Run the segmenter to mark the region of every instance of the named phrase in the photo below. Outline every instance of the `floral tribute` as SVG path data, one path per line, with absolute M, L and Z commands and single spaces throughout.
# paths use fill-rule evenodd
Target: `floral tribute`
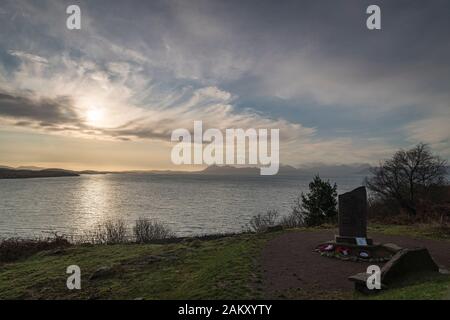
M 331 243 L 324 243 L 316 247 L 315 252 L 319 252 L 322 256 L 331 257 L 343 260 L 357 261 L 372 262 L 381 262 L 388 261 L 391 257 L 391 255 L 387 256 L 383 254 L 381 256 L 376 252 L 378 248 L 374 247 L 366 247 L 362 248 L 357 246 L 348 246 L 339 244 Z

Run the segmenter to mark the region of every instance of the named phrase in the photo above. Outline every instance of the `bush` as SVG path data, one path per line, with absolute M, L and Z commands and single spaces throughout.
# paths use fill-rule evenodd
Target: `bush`
M 127 233 L 126 226 L 123 220 L 118 220 L 114 221 L 110 220 L 105 223 L 106 239 L 106 243 L 109 244 L 117 244 L 127 242 Z
M 281 219 L 280 224 L 285 227 L 288 228 L 296 228 L 304 226 L 304 219 L 303 214 L 296 210 L 294 210 L 287 216 L 285 216 Z M 299 203 L 300 199 L 295 200 L 297 203 L 293 206 L 295 207 L 299 206 L 298 201 Z
M 61 236 L 55 235 L 55 238 L 39 239 L 32 240 L 13 238 L 7 239 L 0 241 L 0 262 L 12 262 L 24 258 L 28 257 L 38 252 L 48 250 L 67 247 L 71 245 L 68 240 Z
M 290 222 L 298 225 L 311 226 L 317 226 L 336 219 L 337 213 L 337 184 L 331 185 L 329 181 L 324 181 L 317 175 L 309 185 L 309 191 L 306 195 L 302 192 L 299 198 L 297 199 L 290 217 Z
M 95 227 L 94 231 L 86 236 L 89 238 L 89 242 L 95 244 L 115 244 L 126 243 L 130 241 L 127 235 L 127 230 L 126 225 L 123 220 L 109 220 L 104 223 L 99 224 Z
M 251 231 L 256 232 L 264 232 L 270 227 L 272 227 L 276 225 L 277 220 L 279 213 L 275 210 L 269 210 L 264 214 L 259 214 L 252 217 L 249 223 L 250 229 Z
M 161 240 L 171 238 L 175 236 L 173 232 L 167 227 L 163 224 L 157 221 L 141 218 L 135 221 L 135 225 L 133 229 L 134 236 L 137 243 L 148 243 L 157 240 Z
M 419 199 L 416 204 L 416 214 L 412 216 L 408 210 L 401 207 L 397 200 L 389 198 L 369 197 L 368 206 L 368 215 L 370 220 L 376 223 L 380 223 L 406 225 L 417 223 L 430 224 L 438 224 L 444 228 L 448 228 L 450 225 L 450 186 L 444 187 L 433 187 L 425 194 L 420 194 Z

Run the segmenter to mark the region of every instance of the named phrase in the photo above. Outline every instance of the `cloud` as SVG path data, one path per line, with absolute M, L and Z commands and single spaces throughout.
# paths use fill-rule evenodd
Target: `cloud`
M 22 59 L 23 60 L 35 63 L 46 64 L 48 63 L 48 60 L 44 58 L 37 55 L 36 55 L 21 51 L 9 50 L 8 53 L 13 56 L 15 56 Z
M 281 130 L 281 139 L 287 143 L 313 135 L 316 130 L 279 118 L 274 118 L 251 109 L 239 110 L 234 106 L 236 96 L 215 86 L 196 87 L 190 84 L 160 87 L 160 83 L 148 76 L 148 70 L 129 61 L 112 60 L 103 65 L 87 58 L 79 59 L 64 55 L 47 60 L 44 56 L 37 60 L 47 61 L 47 68 L 37 68 L 32 64 L 23 64 L 16 70 L 0 81 L 0 88 L 5 93 L 0 96 L 0 117 L 8 120 L 8 124 L 64 135 L 78 136 L 86 138 L 123 140 L 150 139 L 168 142 L 172 131 L 179 128 L 192 129 L 194 121 L 202 120 L 206 126 L 219 129 L 234 128 L 277 128 Z M 101 109 L 105 115 L 105 120 L 101 123 L 93 124 L 88 121 L 87 114 L 91 108 Z M 21 52 L 21 57 L 36 57 L 33 53 Z
M 75 110 L 74 109 L 72 100 L 68 97 L 59 97 L 52 99 L 45 98 L 37 99 L 25 96 L 16 96 L 0 93 L 0 117 L 38 122 L 45 124 L 44 126 L 55 126 L 68 123 L 78 123 L 80 120 Z M 20 125 L 24 125 L 23 121 Z
M 444 116 L 440 117 L 435 117 L 424 119 L 410 123 L 402 129 L 408 137 L 409 141 L 414 143 L 423 142 L 429 144 L 432 148 L 438 152 L 443 156 L 450 158 L 450 135 L 449 116 Z
M 314 133 L 314 129 L 291 123 L 285 120 L 266 118 L 250 110 L 246 112 L 236 112 L 231 104 L 232 98 L 230 94 L 215 87 L 207 87 L 195 90 L 191 89 L 182 100 L 177 99 L 177 104 L 155 110 L 142 109 L 137 117 L 122 122 L 118 125 L 94 126 L 83 116 L 83 111 L 76 106 L 75 97 L 62 96 L 53 98 L 39 98 L 33 91 L 22 95 L 0 94 L 0 118 L 6 119 L 10 125 L 66 134 L 82 136 L 88 138 L 128 140 L 145 139 L 150 139 L 168 142 L 173 130 L 180 128 L 193 129 L 193 121 L 203 120 L 207 127 L 223 129 L 230 128 L 274 128 L 281 129 L 281 137 L 286 143 L 310 136 Z
M 334 1 L 288 1 L 278 4 L 268 1 L 197 1 L 187 4 L 182 1 L 134 1 L 130 4 L 119 1 L 80 1 L 83 13 L 83 27 L 78 33 L 65 30 L 64 2 L 49 0 L 38 5 L 31 2 L 6 0 L 4 7 L 7 12 L 18 13 L 16 21 L 5 20 L 0 39 L 0 87 L 4 109 L 0 114 L 8 124 L 42 130 L 61 135 L 70 134 L 87 138 L 127 140 L 147 139 L 167 141 L 173 129 L 192 128 L 193 120 L 204 120 L 204 126 L 218 128 L 280 128 L 285 163 L 375 161 L 397 147 L 402 147 L 416 140 L 433 142 L 443 150 L 448 149 L 447 127 L 450 73 L 448 58 L 450 51 L 445 31 L 449 28 L 448 4 L 440 3 L 433 9 L 421 2 L 406 6 L 382 0 L 383 28 L 381 32 L 368 32 L 363 21 L 368 1 L 352 1 L 338 4 Z M 86 121 L 86 113 L 91 108 L 99 108 L 107 116 L 94 127 Z M 284 102 L 288 107 L 275 103 L 264 109 L 257 103 L 261 97 Z M 324 118 L 345 118 L 345 129 L 330 119 L 325 128 L 317 124 Z M 370 118 L 375 129 L 363 125 Z M 305 106 L 315 106 L 314 114 Z M 394 132 L 400 136 L 393 138 L 388 136 Z M 421 41 L 416 41 L 417 34 L 421 35 Z

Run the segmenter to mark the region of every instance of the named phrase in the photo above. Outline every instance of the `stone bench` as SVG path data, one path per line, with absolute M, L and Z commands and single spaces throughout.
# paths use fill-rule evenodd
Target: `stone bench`
M 387 288 L 396 282 L 403 279 L 407 276 L 416 275 L 426 273 L 439 273 L 439 267 L 434 261 L 426 248 L 418 248 L 414 249 L 402 249 L 395 254 L 381 269 L 381 289 L 385 289 Z M 354 282 L 356 291 L 357 290 L 364 293 L 376 293 L 378 290 L 369 290 L 367 287 L 367 280 L 370 275 L 366 273 L 360 273 L 349 277 L 350 281 Z

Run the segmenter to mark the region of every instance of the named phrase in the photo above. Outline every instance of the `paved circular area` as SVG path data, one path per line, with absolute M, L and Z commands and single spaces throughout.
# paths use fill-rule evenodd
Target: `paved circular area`
M 353 285 L 347 278 L 351 275 L 361 272 L 365 272 L 369 263 L 353 262 L 324 257 L 313 251 L 318 244 L 334 239 L 335 231 L 326 230 L 318 231 L 290 232 L 277 237 L 269 242 L 262 252 L 263 279 L 265 287 L 269 294 L 298 288 L 309 290 L 325 292 L 342 291 L 353 291 Z M 369 234 L 376 242 L 387 243 L 394 243 L 405 248 L 426 247 L 438 265 L 450 270 L 450 241 L 416 239 L 404 236 L 394 236 L 378 234 Z

